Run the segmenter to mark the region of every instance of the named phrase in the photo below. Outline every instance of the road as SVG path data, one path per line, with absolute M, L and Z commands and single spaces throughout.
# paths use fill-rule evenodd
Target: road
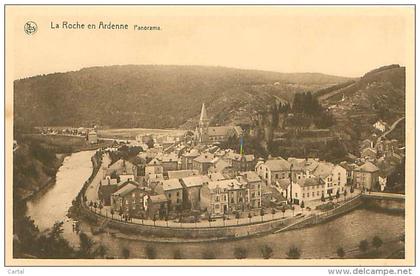
M 98 200 L 98 191 L 100 182 L 103 178 L 103 169 L 108 167 L 111 161 L 109 154 L 105 154 L 104 153 L 101 167 L 98 172 L 95 176 L 91 183 L 88 187 L 85 194 L 88 202 L 92 201 L 93 202 Z
M 400 118 L 395 121 L 388 130 L 378 137 L 377 143 L 378 142 L 379 142 L 381 138 L 385 137 L 387 135 L 395 129 L 395 128 L 398 124 L 400 122 L 404 119 L 405 119 L 405 116 L 404 116 Z

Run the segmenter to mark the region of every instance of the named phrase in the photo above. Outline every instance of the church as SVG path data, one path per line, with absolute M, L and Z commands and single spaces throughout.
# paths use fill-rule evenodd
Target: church
M 239 126 L 217 126 L 213 127 L 208 125 L 210 121 L 207 114 L 206 108 L 203 102 L 202 106 L 199 122 L 195 132 L 196 134 L 196 141 L 201 144 L 209 144 L 219 142 L 223 142 L 227 141 L 229 137 L 233 136 L 240 137 L 243 132 L 242 128 Z

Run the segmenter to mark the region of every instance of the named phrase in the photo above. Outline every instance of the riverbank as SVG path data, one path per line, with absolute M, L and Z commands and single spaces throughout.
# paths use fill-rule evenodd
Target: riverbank
M 31 200 L 36 197 L 41 195 L 44 193 L 55 184 L 56 180 L 56 175 L 59 169 L 62 165 L 66 157 L 71 155 L 68 153 L 65 153 L 61 154 L 56 154 L 57 158 L 58 158 L 57 163 L 57 165 L 53 168 L 54 170 L 54 176 L 49 178 L 49 179 L 39 186 L 39 188 L 31 193 L 30 193 L 20 199 L 25 203 L 30 200 Z

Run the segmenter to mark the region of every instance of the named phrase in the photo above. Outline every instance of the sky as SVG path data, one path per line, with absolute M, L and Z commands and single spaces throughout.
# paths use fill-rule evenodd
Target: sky
M 394 8 L 350 7 L 345 8 L 319 7 L 231 7 L 97 7 L 41 7 L 26 8 L 20 7 L 8 7 L 8 20 L 6 24 L 7 46 L 9 61 L 15 79 L 42 74 L 78 70 L 85 67 L 124 64 L 164 64 L 221 66 L 250 69 L 257 69 L 281 72 L 314 72 L 351 77 L 358 77 L 379 66 L 397 63 L 405 66 L 412 53 L 414 41 L 412 37 L 413 19 L 413 8 Z M 100 21 L 129 24 L 129 30 L 75 30 L 51 29 L 51 23 L 60 25 L 64 21 L 96 24 Z M 23 30 L 24 23 L 30 20 L 36 22 L 39 30 L 33 35 L 27 35 Z M 133 24 L 160 26 L 161 31 L 133 31 Z

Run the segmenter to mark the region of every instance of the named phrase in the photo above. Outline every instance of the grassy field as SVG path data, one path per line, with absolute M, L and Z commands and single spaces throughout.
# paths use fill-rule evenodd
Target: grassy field
M 123 129 L 107 129 L 99 130 L 97 135 L 101 138 L 105 138 L 126 139 L 134 139 L 138 135 L 175 135 L 173 136 L 183 135 L 185 132 L 185 130 L 175 129 L 155 129 L 135 128 L 127 128 Z
M 40 143 L 45 147 L 52 150 L 57 153 L 70 153 L 80 151 L 89 150 L 93 150 L 98 148 L 105 147 L 112 145 L 112 141 L 101 141 L 96 144 L 92 144 L 88 143 L 84 137 L 75 136 L 53 135 L 29 134 L 24 136 L 27 139 L 36 141 Z

